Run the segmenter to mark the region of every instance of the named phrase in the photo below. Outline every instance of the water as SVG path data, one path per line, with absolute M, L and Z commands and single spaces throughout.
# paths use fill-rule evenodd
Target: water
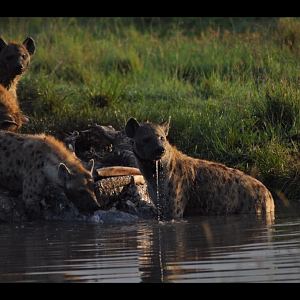
M 170 222 L 147 221 L 130 225 L 115 225 L 111 226 L 79 222 L 41 222 L 10 224 L 0 224 L 0 282 L 300 282 L 300 207 L 276 207 L 275 219 L 260 218 L 252 215 L 242 215 L 195 217 Z

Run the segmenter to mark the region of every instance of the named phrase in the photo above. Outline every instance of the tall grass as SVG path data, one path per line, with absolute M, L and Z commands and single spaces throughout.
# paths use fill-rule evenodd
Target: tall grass
M 7 40 L 23 41 L 29 34 L 36 40 L 37 49 L 29 69 L 19 84 L 18 93 L 24 111 L 32 117 L 32 126 L 22 128 L 22 132 L 65 132 L 86 128 L 90 123 L 110 124 L 119 130 L 123 129 L 128 118 L 133 116 L 142 121 L 160 122 L 171 115 L 170 141 L 183 151 L 196 157 L 218 161 L 243 170 L 262 180 L 272 191 L 279 190 L 291 199 L 299 199 L 300 193 L 299 175 L 300 109 L 299 87 L 300 23 L 298 18 L 265 18 L 259 19 L 225 18 L 34 18 L 0 18 L 0 36 Z

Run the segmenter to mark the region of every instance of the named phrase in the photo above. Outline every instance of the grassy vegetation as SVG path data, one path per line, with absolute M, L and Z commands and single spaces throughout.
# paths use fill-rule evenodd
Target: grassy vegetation
M 85 128 L 90 124 L 111 124 L 117 129 L 123 129 L 128 118 L 134 116 L 140 121 L 160 122 L 171 115 L 170 141 L 183 151 L 196 157 L 222 162 L 229 166 L 238 168 L 257 177 L 265 183 L 272 192 L 279 190 L 288 198 L 298 200 L 300 196 L 300 169 L 299 158 L 300 136 L 300 99 L 299 91 L 300 69 L 300 19 L 294 18 L 149 18 L 0 18 L 0 36 L 6 40 L 23 41 L 29 34 L 35 39 L 37 48 L 29 70 L 19 84 L 19 98 L 24 111 L 33 119 L 33 125 L 23 128 L 22 132 L 66 132 Z

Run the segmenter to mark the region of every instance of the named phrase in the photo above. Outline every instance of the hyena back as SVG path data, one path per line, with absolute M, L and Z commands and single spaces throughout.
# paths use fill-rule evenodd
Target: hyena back
M 56 184 L 62 187 L 70 201 L 72 201 L 79 210 L 84 211 L 93 211 L 98 209 L 99 207 L 94 191 L 95 184 L 92 175 L 94 162 L 90 161 L 89 165 L 86 170 L 77 158 L 65 147 L 63 143 L 57 140 L 53 137 L 42 134 L 38 135 L 26 135 L 4 131 L 0 131 L 0 184 L 3 188 L 14 191 L 22 191 L 22 195 L 29 217 L 36 218 L 40 216 L 40 203 L 45 185 L 49 182 Z
M 25 116 L 21 112 L 17 98 L 17 84 L 28 67 L 30 62 L 30 57 L 35 53 L 35 44 L 33 38 L 27 37 L 22 44 L 14 43 L 7 43 L 2 39 L 0 37 L 0 129 L 15 131 L 22 126 L 22 123 L 26 123 L 30 120 Z
M 168 142 L 166 138 L 168 134 L 170 118 L 166 121 L 158 125 L 149 123 L 138 123 L 134 118 L 130 118 L 127 123 L 125 129 L 127 136 L 133 138 L 133 150 L 140 170 L 147 182 L 148 191 L 151 199 L 155 204 L 160 206 L 160 213 L 165 217 L 169 217 L 173 218 L 185 215 L 214 215 L 238 213 L 268 213 L 274 211 L 274 202 L 271 194 L 263 184 L 254 178 L 238 170 L 227 167 L 222 164 L 190 157 L 184 154 Z M 156 171 L 157 165 L 160 170 Z M 159 177 L 157 181 L 156 173 Z

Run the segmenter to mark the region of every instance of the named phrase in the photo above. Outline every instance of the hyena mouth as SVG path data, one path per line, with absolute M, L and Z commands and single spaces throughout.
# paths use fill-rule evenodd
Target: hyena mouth
M 161 160 L 165 154 L 166 151 L 164 147 L 160 146 L 156 148 L 155 151 L 154 155 L 153 156 L 154 160 L 157 161 Z
M 13 73 L 15 74 L 13 75 L 21 75 L 24 71 L 24 69 L 22 68 L 16 68 Z
M 158 155 L 153 157 L 153 161 L 160 161 L 163 157 L 165 155 Z

